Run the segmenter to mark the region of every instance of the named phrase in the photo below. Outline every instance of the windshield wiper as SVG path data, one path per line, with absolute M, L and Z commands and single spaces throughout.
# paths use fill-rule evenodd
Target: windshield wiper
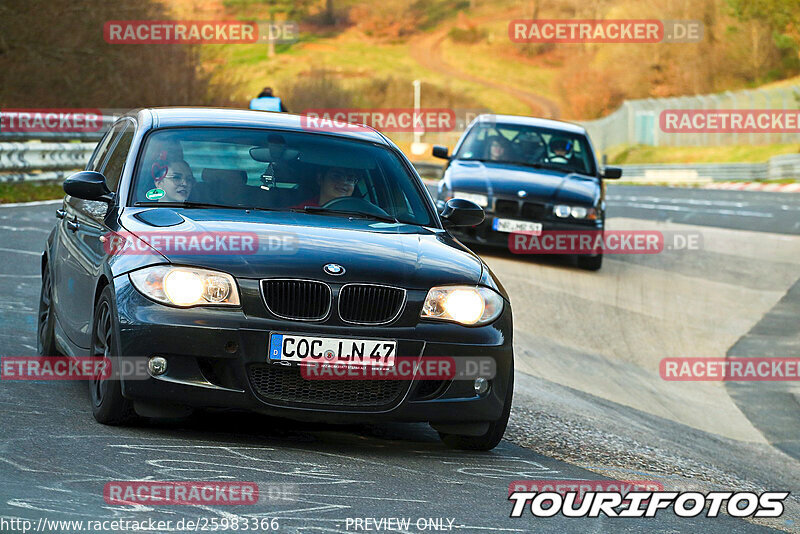
M 171 207 L 192 208 L 213 208 L 236 209 L 255 209 L 245 206 L 216 204 L 212 203 L 196 202 L 151 202 L 139 201 L 133 205 L 137 207 L 142 206 Z
M 511 160 L 494 160 L 483 158 L 460 158 L 464 161 L 476 161 L 484 163 L 505 164 L 517 165 L 531 167 L 539 169 L 548 169 L 561 171 L 565 170 L 563 166 L 555 164 L 550 164 L 542 162 L 530 162 Z
M 134 204 L 135 207 L 153 206 L 158 207 L 200 208 L 216 208 L 242 210 L 259 211 L 286 211 L 275 208 L 257 207 L 241 205 L 228 205 L 200 202 L 151 202 L 139 201 Z
M 340 210 L 315 206 L 306 206 L 303 208 L 295 208 L 290 211 L 297 212 L 323 214 L 327 213 L 332 214 L 336 214 L 366 218 L 385 222 L 396 223 L 401 223 L 396 218 L 389 215 L 382 215 L 364 212 L 356 210 Z

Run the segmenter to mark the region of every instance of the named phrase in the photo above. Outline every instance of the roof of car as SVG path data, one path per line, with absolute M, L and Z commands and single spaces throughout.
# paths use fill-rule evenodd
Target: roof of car
M 387 144 L 385 138 L 374 129 L 367 127 L 357 129 L 322 128 L 314 128 L 304 120 L 304 116 L 280 112 L 270 112 L 228 108 L 185 107 L 167 107 L 163 108 L 148 108 L 133 111 L 129 114 L 149 113 L 152 119 L 152 128 L 161 128 L 185 126 L 203 126 L 257 128 L 277 129 L 304 132 L 318 132 L 350 138 Z
M 475 123 L 482 122 L 489 124 L 493 122 L 503 124 L 533 126 L 553 129 L 557 129 L 574 133 L 586 134 L 586 130 L 582 126 L 572 123 L 549 119 L 533 117 L 512 115 L 488 114 L 483 114 L 475 119 Z

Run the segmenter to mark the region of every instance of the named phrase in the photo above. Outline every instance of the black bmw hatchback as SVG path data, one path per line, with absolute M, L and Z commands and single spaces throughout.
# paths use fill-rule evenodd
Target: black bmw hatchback
M 454 234 L 464 242 L 486 245 L 509 247 L 509 237 L 515 234 L 540 235 L 544 232 L 603 233 L 605 220 L 605 196 L 604 179 L 621 177 L 621 169 L 612 167 L 600 169 L 588 135 L 583 127 L 565 122 L 528 117 L 486 114 L 477 117 L 468 127 L 450 156 L 446 147 L 434 146 L 433 155 L 450 161 L 438 186 L 438 199 L 441 203 L 452 198 L 469 199 L 487 210 L 487 217 L 481 224 L 458 229 Z M 577 255 L 578 265 L 589 270 L 599 270 L 602 264 L 602 252 Z
M 388 138 L 371 128 L 313 129 L 300 116 L 222 109 L 166 108 L 138 110 L 119 119 L 97 146 L 86 168 L 64 181 L 65 199 L 43 255 L 38 348 L 42 355 L 62 354 L 75 358 L 102 358 L 120 372 L 96 374 L 88 384 L 94 418 L 104 424 L 122 424 L 136 417 L 178 416 L 197 408 L 242 409 L 309 421 L 343 422 L 386 421 L 429 422 L 449 447 L 489 450 L 501 440 L 509 416 L 513 387 L 512 315 L 507 293 L 483 261 L 451 236 L 451 228 L 481 224 L 483 209 L 467 200 L 451 199 L 439 211 L 409 161 Z

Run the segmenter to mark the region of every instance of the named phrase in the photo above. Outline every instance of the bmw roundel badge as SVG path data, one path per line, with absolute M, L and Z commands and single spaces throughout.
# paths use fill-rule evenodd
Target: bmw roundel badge
M 343 275 L 345 272 L 345 268 L 340 265 L 334 263 L 331 263 L 324 265 L 323 270 L 328 274 L 335 276 Z

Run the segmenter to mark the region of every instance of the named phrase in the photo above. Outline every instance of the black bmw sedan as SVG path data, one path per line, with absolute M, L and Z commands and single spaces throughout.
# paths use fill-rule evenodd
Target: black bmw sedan
M 481 208 L 468 200 L 451 199 L 439 211 L 406 156 L 380 132 L 367 128 L 319 131 L 305 126 L 300 116 L 224 109 L 165 108 L 134 111 L 119 119 L 99 143 L 85 169 L 64 181 L 66 196 L 43 254 L 38 337 L 40 354 L 107 361 L 120 372 L 96 372 L 88 384 L 94 418 L 104 424 L 122 424 L 136 417 L 177 416 L 198 408 L 242 409 L 309 421 L 342 422 L 396 421 L 429 422 L 449 447 L 489 450 L 501 440 L 509 415 L 513 389 L 512 313 L 507 294 L 487 265 L 450 235 L 453 227 L 478 225 L 485 217 Z M 443 372 L 442 363 L 456 362 Z
M 447 147 L 435 146 L 432 155 L 450 160 L 438 187 L 438 199 L 441 204 L 452 198 L 469 199 L 484 208 L 488 215 L 481 224 L 457 229 L 454 233 L 463 242 L 508 247 L 511 234 L 539 235 L 543 232 L 569 232 L 592 231 L 602 233 L 605 219 L 605 190 L 602 179 L 621 177 L 621 169 L 609 167 L 600 170 L 589 138 L 584 128 L 566 122 L 518 116 L 485 114 L 476 118 L 468 127 L 450 157 Z M 602 251 L 577 256 L 579 266 L 592 270 L 601 269 Z

